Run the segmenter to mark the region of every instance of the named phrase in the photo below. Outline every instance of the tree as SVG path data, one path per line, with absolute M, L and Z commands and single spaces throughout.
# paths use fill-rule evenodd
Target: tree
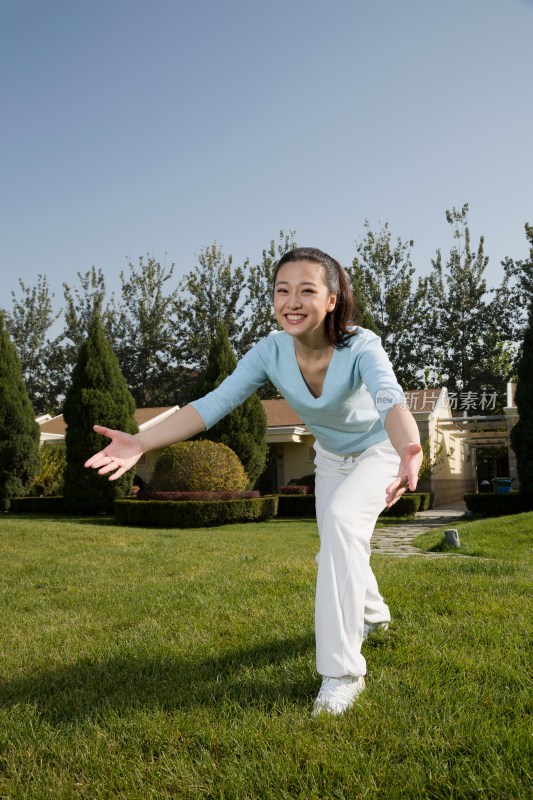
M 114 344 L 115 319 L 116 311 L 113 298 L 109 305 L 105 305 L 106 289 L 105 277 L 102 270 L 94 266 L 85 273 L 76 273 L 80 282 L 80 287 L 71 288 L 68 284 L 63 283 L 65 304 L 64 314 L 65 318 L 65 325 L 62 338 L 62 365 L 61 370 L 62 382 L 58 390 L 65 396 L 71 380 L 71 373 L 81 347 L 85 341 L 95 316 L 99 317 L 105 333 L 111 343 Z
M 166 292 L 166 287 L 173 277 L 174 264 L 166 268 L 149 256 L 146 261 L 141 257 L 137 268 L 129 262 L 129 273 L 121 272 L 121 303 L 115 328 L 115 345 L 122 372 L 138 407 L 172 405 L 184 402 L 185 371 L 179 366 L 180 356 L 180 342 L 175 332 L 177 323 L 175 310 L 179 302 L 179 292 L 177 288 Z
M 40 462 L 39 453 L 40 432 L 25 386 L 20 365 L 15 348 L 9 337 L 5 324 L 4 314 L 0 312 L 0 509 L 7 511 L 14 496 L 21 493 L 29 486 L 38 470 Z
M 454 208 L 446 213 L 446 218 L 453 230 L 453 237 L 456 243 L 452 246 L 448 260 L 443 267 L 441 250 L 437 251 L 432 273 L 428 279 L 427 302 L 420 310 L 426 324 L 425 339 L 428 344 L 426 377 L 429 384 L 445 384 L 451 395 L 465 402 L 467 397 L 477 398 L 484 393 L 497 392 L 502 406 L 504 388 L 508 378 L 512 355 L 499 334 L 497 305 L 490 302 L 484 275 L 489 260 L 484 251 L 484 237 L 481 236 L 476 250 L 472 249 L 467 216 L 469 207 L 466 203 L 459 212 Z M 477 399 L 463 409 L 471 413 L 477 413 Z
M 528 322 L 528 314 L 530 306 L 533 301 L 533 226 L 526 222 L 525 227 L 526 238 L 529 244 L 529 258 L 524 260 L 514 260 L 507 257 L 502 263 L 504 274 L 504 279 L 501 286 L 495 291 L 498 302 L 499 320 L 504 329 L 507 340 L 511 342 L 515 356 L 515 370 L 520 358 L 522 345 Z
M 197 438 L 223 443 L 232 449 L 240 459 L 248 476 L 249 488 L 253 487 L 265 468 L 267 452 L 266 436 L 267 424 L 266 416 L 259 397 L 254 392 L 243 404 L 227 415 L 218 423 Z M 235 369 L 237 361 L 230 344 L 225 324 L 221 320 L 217 327 L 216 334 L 209 351 L 207 366 L 198 386 L 198 396 L 200 397 L 215 389 Z
M 243 292 L 247 262 L 241 267 L 234 267 L 231 254 L 226 257 L 216 242 L 200 252 L 197 266 L 182 279 L 179 288 L 182 295 L 176 307 L 179 322 L 177 333 L 181 340 L 184 365 L 200 371 L 205 370 L 210 346 L 215 337 L 218 323 L 224 320 L 231 343 L 238 352 L 246 302 L 243 298 Z
M 528 499 L 529 504 L 533 503 L 533 300 L 530 305 L 527 325 L 524 338 L 521 357 L 518 366 L 518 380 L 515 397 L 519 418 L 511 432 L 511 444 L 516 454 L 517 460 L 517 467 L 521 491 Z
M 247 300 L 246 314 L 243 331 L 239 343 L 237 354 L 241 356 L 251 347 L 274 330 L 278 330 L 279 326 L 275 317 L 273 309 L 273 280 L 276 266 L 279 259 L 287 252 L 296 248 L 297 244 L 294 239 L 295 232 L 291 231 L 287 234 L 280 230 L 278 242 L 271 240 L 269 248 L 262 251 L 262 259 L 259 263 L 250 267 L 246 284 Z M 263 399 L 279 398 L 280 394 L 270 381 L 258 390 L 258 395 Z
M 420 385 L 424 362 L 423 340 L 419 333 L 417 309 L 425 297 L 426 285 L 425 280 L 419 280 L 417 286 L 413 288 L 413 277 L 415 270 L 412 264 L 410 252 L 414 241 L 403 242 L 399 237 L 394 247 L 388 223 L 384 224 L 376 234 L 370 229 L 370 223 L 365 221 L 365 236 L 357 245 L 357 254 L 347 271 L 355 295 L 359 302 L 363 316 L 362 325 L 378 331 L 385 349 L 390 359 L 399 382 L 406 388 L 415 388 Z
M 32 287 L 27 286 L 19 279 L 21 294 L 20 299 L 12 292 L 13 311 L 6 316 L 6 324 L 18 354 L 27 391 L 31 403 L 37 414 L 56 413 L 58 408 L 58 385 L 61 380 L 62 361 L 61 356 L 60 337 L 48 338 L 49 330 L 60 316 L 60 312 L 54 313 L 52 305 L 53 293 L 51 296 L 46 276 L 39 275 L 37 285 Z
M 130 472 L 112 483 L 106 475 L 100 476 L 93 470 L 87 470 L 83 465 L 89 457 L 102 448 L 102 437 L 92 430 L 95 423 L 134 434 L 138 429 L 134 418 L 135 402 L 120 371 L 118 360 L 106 338 L 99 318 L 96 313 L 90 325 L 87 339 L 81 346 L 78 359 L 72 375 L 72 382 L 65 399 L 64 416 L 67 426 L 66 437 L 67 465 L 64 476 L 64 494 L 65 510 L 69 513 L 112 513 L 114 500 L 130 493 L 134 474 Z

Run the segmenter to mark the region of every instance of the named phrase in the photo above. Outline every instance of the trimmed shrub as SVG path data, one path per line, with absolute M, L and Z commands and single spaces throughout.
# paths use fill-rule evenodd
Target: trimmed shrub
M 210 527 L 233 523 L 267 520 L 275 516 L 277 509 L 277 497 L 269 496 L 249 499 L 201 501 L 145 501 L 136 499 L 118 500 L 115 504 L 115 516 L 118 524 L 147 527 L 176 528 L 187 528 Z
M 428 510 L 431 506 L 431 492 L 407 492 L 402 496 L 407 497 L 411 497 L 415 496 L 420 498 L 420 505 L 417 511 L 424 511 Z
M 139 491 L 137 495 L 137 499 L 142 500 L 170 500 L 175 501 L 198 500 L 204 501 L 219 500 L 244 499 L 260 498 L 260 492 L 255 490 L 250 490 L 241 492 L 221 491 L 205 491 L 187 492 L 171 491 L 167 492 Z
M 408 495 L 404 493 L 399 499 L 390 509 L 384 509 L 379 516 L 382 517 L 390 516 L 395 517 L 403 517 L 407 518 L 414 517 L 420 507 L 421 500 L 420 495 L 414 494 Z
M 134 417 L 135 403 L 120 370 L 118 360 L 106 338 L 98 317 L 94 316 L 90 325 L 87 337 L 80 349 L 78 359 L 72 374 L 72 382 L 65 399 L 63 413 L 67 427 L 65 441 L 66 445 L 67 465 L 64 474 L 64 484 L 65 512 L 72 514 L 90 514 L 111 513 L 116 499 L 130 495 L 133 481 L 133 472 L 129 471 L 116 481 L 109 481 L 109 475 L 99 475 L 96 470 L 84 468 L 84 461 L 108 444 L 109 440 L 93 431 L 94 423 L 133 434 L 138 430 Z
M 165 449 L 156 462 L 151 482 L 151 490 L 156 491 L 243 491 L 249 482 L 246 473 L 235 453 L 226 445 L 205 440 L 180 442 Z
M 303 495 L 311 493 L 311 487 L 304 485 L 289 485 L 280 487 L 280 494 L 285 495 Z
M 292 494 L 290 495 L 282 494 L 278 496 L 278 517 L 315 517 L 316 513 L 315 504 L 315 496 L 308 494 Z
M 63 496 L 50 496 L 38 497 L 32 496 L 30 497 L 19 497 L 13 498 L 11 502 L 10 511 L 18 513 L 59 514 L 64 514 Z
M 517 491 L 513 491 L 505 494 L 491 493 L 484 494 L 470 493 L 465 494 L 464 497 L 467 508 L 474 513 L 484 517 L 494 517 L 511 515 L 525 512 L 533 510 L 533 499 L 525 497 L 523 493 Z

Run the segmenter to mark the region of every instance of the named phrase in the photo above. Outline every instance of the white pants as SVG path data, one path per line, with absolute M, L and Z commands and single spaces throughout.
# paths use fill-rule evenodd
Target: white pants
M 315 619 L 317 671 L 324 676 L 339 677 L 347 675 L 358 676 L 366 674 L 366 662 L 361 653 L 364 623 L 375 623 L 390 620 L 390 612 L 378 590 L 377 582 L 370 566 L 370 542 L 377 517 L 385 506 L 385 489 L 397 475 L 400 458 L 388 439 L 361 452 L 344 457 L 327 452 L 315 442 L 316 488 L 316 511 L 320 542 L 316 594 Z

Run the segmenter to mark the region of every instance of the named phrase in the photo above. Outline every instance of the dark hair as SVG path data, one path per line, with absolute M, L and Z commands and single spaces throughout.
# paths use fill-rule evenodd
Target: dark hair
M 329 343 L 336 348 L 341 348 L 348 345 L 348 341 L 356 332 L 352 329 L 358 316 L 357 306 L 345 272 L 339 262 L 324 252 L 316 248 L 305 247 L 290 250 L 282 256 L 276 267 L 273 280 L 274 287 L 279 270 L 284 264 L 292 262 L 309 261 L 317 264 L 323 267 L 327 287 L 329 292 L 337 295 L 334 311 L 327 313 L 325 320 L 325 331 Z

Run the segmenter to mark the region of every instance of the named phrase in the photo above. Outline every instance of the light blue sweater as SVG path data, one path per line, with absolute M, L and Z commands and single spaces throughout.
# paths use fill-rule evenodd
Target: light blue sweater
M 317 399 L 308 389 L 297 363 L 293 337 L 282 331 L 275 331 L 258 342 L 238 363 L 235 371 L 212 392 L 191 403 L 203 419 L 208 430 L 229 412 L 242 403 L 258 388 L 270 380 L 299 415 L 324 449 L 342 455 L 360 451 L 388 438 L 384 425 L 385 416 L 393 405 L 405 402 L 404 394 L 395 377 L 391 364 L 377 335 L 367 329 L 356 328 L 357 333 L 351 338 L 347 347 L 335 349 L 325 377 L 322 394 Z

